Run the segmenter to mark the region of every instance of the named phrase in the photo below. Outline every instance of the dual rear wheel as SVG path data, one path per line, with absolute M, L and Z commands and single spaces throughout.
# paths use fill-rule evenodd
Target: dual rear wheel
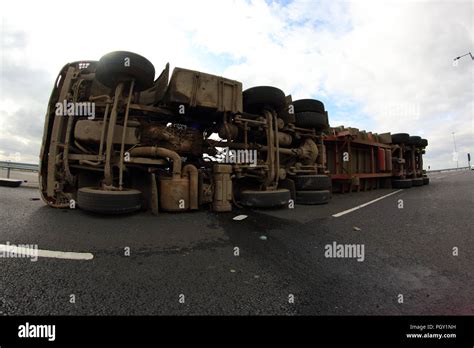
M 324 204 L 328 203 L 331 197 L 331 191 L 332 185 L 330 176 L 324 175 L 298 175 L 293 179 L 295 180 L 296 196 L 296 203 L 306 205 L 315 205 Z
M 406 179 L 402 179 L 392 180 L 392 186 L 393 188 L 404 189 L 419 186 L 428 185 L 429 183 L 429 178 L 427 177 L 418 177 L 420 178 Z

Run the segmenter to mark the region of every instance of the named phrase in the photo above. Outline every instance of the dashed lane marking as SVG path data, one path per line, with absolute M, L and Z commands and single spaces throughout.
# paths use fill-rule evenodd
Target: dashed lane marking
M 383 199 L 393 195 L 402 191 L 404 190 L 402 189 L 395 191 L 383 196 L 363 204 L 359 205 L 355 207 L 332 215 L 334 217 L 339 217 L 357 210 L 367 206 Z

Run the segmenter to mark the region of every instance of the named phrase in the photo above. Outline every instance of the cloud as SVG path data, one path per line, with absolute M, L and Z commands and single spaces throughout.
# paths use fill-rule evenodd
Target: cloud
M 454 131 L 462 166 L 467 152 L 473 153 L 473 63 L 468 57 L 460 60 L 457 67 L 452 67 L 452 59 L 473 49 L 474 17 L 473 2 L 467 1 L 312 1 L 222 1 L 133 1 L 115 1 L 112 8 L 111 3 L 92 1 L 28 2 L 18 1 L 2 4 L 2 53 L 0 105 L 0 148 L 5 152 L 9 141 L 13 144 L 31 144 L 23 148 L 28 158 L 37 159 L 43 123 L 42 119 L 52 85 L 58 71 L 66 62 L 83 59 L 97 59 L 106 52 L 121 49 L 134 51 L 147 57 L 156 65 L 157 74 L 165 63 L 221 75 L 242 81 L 246 89 L 256 85 L 275 85 L 297 98 L 313 97 L 325 101 L 332 125 L 345 125 L 378 132 L 405 132 L 426 137 L 430 142 L 425 161 L 431 168 L 452 167 L 453 137 Z

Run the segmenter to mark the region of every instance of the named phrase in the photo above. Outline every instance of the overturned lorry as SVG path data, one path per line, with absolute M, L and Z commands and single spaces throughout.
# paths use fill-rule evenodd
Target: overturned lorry
M 360 174 L 383 174 L 384 185 L 407 186 L 399 183 L 423 181 L 422 159 L 425 143 L 421 139 L 393 141 L 389 133 L 374 145 L 368 139 L 365 145 L 384 150 L 384 167 L 380 168 L 381 158 L 376 156 L 370 166 L 349 171 L 358 155 L 343 150 L 339 143 L 343 139 L 363 145 L 357 137 L 329 127 L 328 114 L 322 102 L 313 99 L 293 100 L 278 88 L 267 86 L 254 87 L 243 91 L 240 82 L 209 74 L 175 67 L 170 77 L 169 63 L 155 80 L 155 67 L 145 58 L 132 52 L 118 51 L 104 55 L 99 61 L 80 61 L 66 64 L 57 76 L 47 109 L 40 158 L 40 189 L 43 200 L 52 207 L 69 208 L 77 206 L 83 210 L 100 213 L 128 213 L 142 209 L 156 214 L 160 211 L 189 211 L 206 207 L 217 212 L 231 211 L 233 205 L 255 208 L 274 208 L 287 206 L 293 202 L 297 204 L 323 204 L 329 202 L 333 187 L 350 180 L 351 187 L 366 178 Z M 339 157 L 348 154 L 349 164 L 340 161 Z

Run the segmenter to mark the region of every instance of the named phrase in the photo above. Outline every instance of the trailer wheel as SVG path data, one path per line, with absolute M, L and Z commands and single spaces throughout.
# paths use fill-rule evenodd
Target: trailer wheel
M 321 101 L 313 99 L 301 99 L 299 100 L 293 101 L 292 105 L 294 106 L 294 111 L 295 113 L 306 112 L 311 112 L 324 113 L 325 111 L 325 107 L 323 103 Z
M 401 189 L 410 188 L 413 186 L 413 183 L 411 179 L 401 179 L 399 180 L 392 180 L 392 187 L 395 188 Z
M 323 130 L 329 126 L 327 116 L 328 115 L 320 113 L 312 112 L 301 112 L 295 114 L 296 122 L 296 127 L 307 128 L 314 128 L 317 130 Z
M 140 191 L 133 189 L 125 189 L 121 191 L 107 191 L 92 187 L 83 187 L 78 190 L 77 200 L 77 204 L 81 209 L 95 213 L 112 214 L 121 214 L 130 213 L 139 210 L 141 207 L 142 195 Z
M 326 204 L 330 201 L 331 194 L 329 190 L 321 190 L 319 191 L 297 191 L 296 194 L 296 202 L 297 204 L 308 205 L 315 205 Z
M 409 139 L 408 144 L 411 145 L 417 146 L 421 146 L 422 142 L 422 138 L 418 136 L 410 136 Z
M 410 138 L 409 134 L 405 133 L 396 133 L 398 134 L 393 134 L 391 135 L 393 144 L 397 144 L 408 143 Z
M 135 84 L 134 89 L 136 92 L 148 89 L 153 86 L 154 81 L 155 71 L 153 64 L 144 57 L 134 53 L 125 51 L 115 51 L 105 55 L 98 61 L 96 72 L 96 79 L 104 85 L 110 88 L 114 88 L 120 82 L 135 80 Z
M 324 175 L 299 175 L 294 177 L 296 190 L 299 191 L 308 191 L 323 190 L 327 190 L 331 188 L 331 177 Z
M 424 179 L 422 178 L 415 178 L 410 180 L 412 180 L 412 186 L 423 186 L 424 184 Z
M 429 181 L 429 177 L 423 177 L 423 185 L 428 185 L 430 180 Z
M 240 200 L 241 204 L 247 207 L 254 208 L 275 208 L 284 206 L 288 204 L 291 198 L 290 190 L 286 189 L 276 189 L 278 190 L 268 191 L 246 190 L 241 191 Z
M 244 110 L 248 112 L 255 113 L 261 112 L 263 108 L 267 106 L 272 107 L 275 111 L 279 111 L 285 108 L 286 104 L 286 97 L 283 91 L 275 87 L 267 86 L 257 86 L 243 91 L 243 102 Z

